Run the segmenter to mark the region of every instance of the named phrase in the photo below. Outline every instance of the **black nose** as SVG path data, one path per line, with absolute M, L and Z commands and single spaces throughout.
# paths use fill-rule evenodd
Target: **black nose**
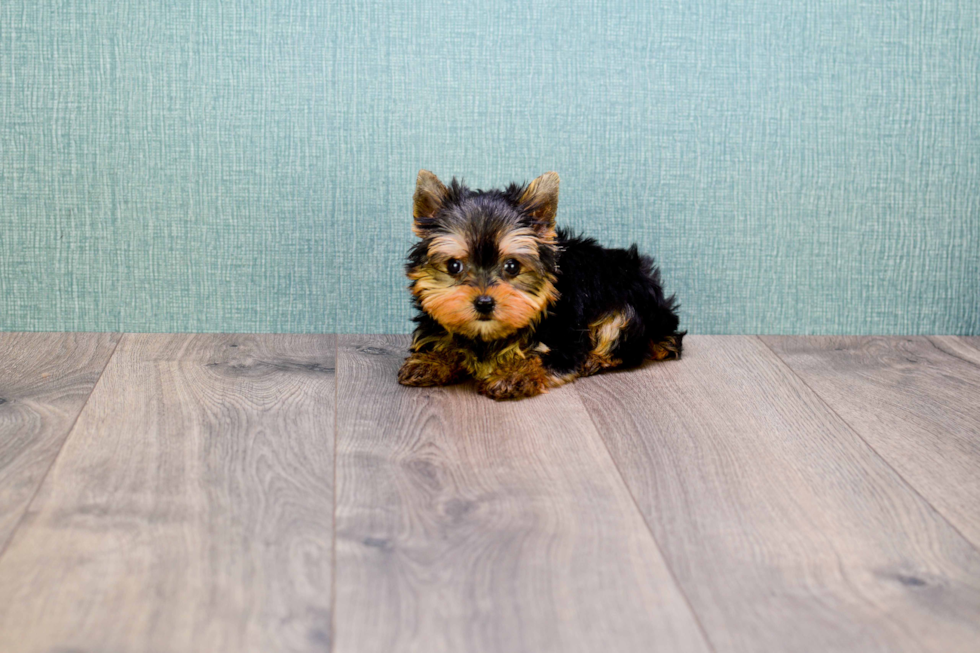
M 474 300 L 474 306 L 477 312 L 483 315 L 488 315 L 494 310 L 495 302 L 493 298 L 486 295 L 481 295 Z

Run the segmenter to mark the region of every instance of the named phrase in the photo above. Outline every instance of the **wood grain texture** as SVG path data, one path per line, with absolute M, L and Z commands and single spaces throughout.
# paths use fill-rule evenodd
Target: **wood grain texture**
M 682 361 L 651 365 L 641 370 L 584 379 L 575 384 L 645 514 L 672 569 L 717 651 L 959 651 L 975 653 L 980 639 L 980 554 L 918 495 L 760 341 L 753 337 L 690 337 Z
M 50 467 L 118 342 L 119 334 L 51 333 L 0 333 L 0 553 L 4 549 L 45 474 Z
M 521 402 L 496 403 L 478 395 L 470 384 L 446 388 L 403 388 L 395 379 L 408 347 L 408 337 L 341 337 L 339 344 L 336 551 L 336 652 L 445 652 L 704 651 L 708 649 L 682 595 L 678 591 L 642 519 L 575 393 L 564 388 Z
M 13 653 L 36 651 L 323 651 L 330 643 L 335 338 L 331 336 L 126 335 L 122 341 L 0 563 L 0 650 Z
M 813 337 L 801 338 L 767 337 L 762 340 L 875 449 L 896 470 L 979 548 L 980 546 L 980 351 L 968 340 L 955 337 Z

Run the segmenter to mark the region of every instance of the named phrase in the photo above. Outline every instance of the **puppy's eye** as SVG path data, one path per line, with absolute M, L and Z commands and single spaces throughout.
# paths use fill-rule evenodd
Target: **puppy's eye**
M 450 274 L 455 276 L 461 272 L 463 268 L 463 264 L 459 260 L 455 259 L 451 259 L 446 263 L 447 270 Z
M 512 276 L 516 276 L 520 271 L 521 266 L 517 260 L 512 258 L 506 260 L 503 265 L 503 271 L 508 275 Z

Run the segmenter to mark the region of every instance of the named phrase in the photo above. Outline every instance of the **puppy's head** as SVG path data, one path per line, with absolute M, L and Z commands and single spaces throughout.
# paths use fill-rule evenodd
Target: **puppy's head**
M 554 172 L 545 173 L 526 186 L 513 184 L 502 190 L 471 190 L 454 179 L 447 188 L 431 173 L 422 169 L 418 176 L 413 209 L 414 216 L 413 231 L 421 240 L 411 249 L 407 266 L 412 292 L 422 309 L 450 332 L 484 340 L 504 338 L 539 320 L 558 295 L 555 289 L 557 256 L 555 225 L 560 177 Z

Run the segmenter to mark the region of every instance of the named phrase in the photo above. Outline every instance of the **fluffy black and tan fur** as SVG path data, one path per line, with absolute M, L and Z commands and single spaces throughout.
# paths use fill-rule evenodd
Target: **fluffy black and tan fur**
M 407 270 L 418 315 L 410 354 L 398 374 L 401 384 L 416 386 L 444 385 L 473 377 L 480 392 L 495 399 L 513 399 L 536 395 L 576 378 L 611 368 L 635 366 L 647 359 L 660 360 L 681 357 L 683 332 L 679 331 L 674 297 L 665 297 L 654 261 L 638 252 L 635 245 L 628 250 L 604 248 L 592 240 L 555 227 L 560 177 L 550 171 L 525 186 L 513 184 L 502 190 L 472 190 L 454 179 L 447 188 L 430 172 L 421 170 L 418 176 L 414 202 L 414 232 L 420 239 L 409 252 Z

